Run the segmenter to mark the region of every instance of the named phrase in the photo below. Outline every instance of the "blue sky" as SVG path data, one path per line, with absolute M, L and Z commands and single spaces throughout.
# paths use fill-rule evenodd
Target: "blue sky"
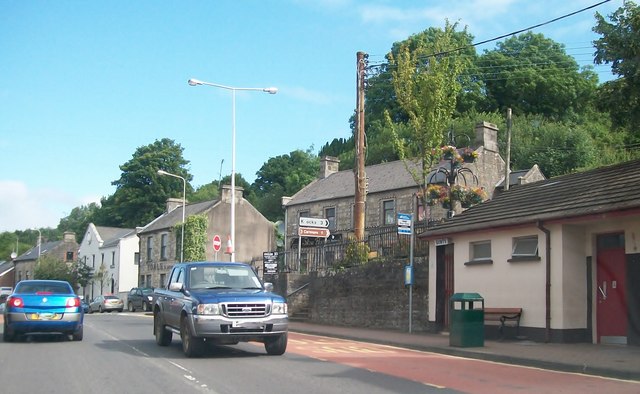
M 55 227 L 73 208 L 93 202 L 116 191 L 111 182 L 121 177 L 119 166 L 130 160 L 137 148 L 167 137 L 182 145 L 195 188 L 231 173 L 232 92 L 207 86 L 189 87 L 189 77 L 233 87 L 278 87 L 276 96 L 260 92 L 236 92 L 236 170 L 252 183 L 256 172 L 268 159 L 297 149 L 318 151 L 325 142 L 350 135 L 348 120 L 355 107 L 356 52 L 368 52 L 371 62 L 380 62 L 393 44 L 432 26 L 443 27 L 445 19 L 466 25 L 478 42 L 532 26 L 600 2 L 596 0 L 557 1 L 553 0 L 435 0 L 429 1 L 351 0 L 69 1 L 0 0 L 0 145 L 2 168 L 0 175 L 0 232 L 37 227 Z M 594 9 L 533 30 L 566 45 L 567 52 L 583 65 L 592 64 L 594 11 L 608 15 L 623 4 L 623 0 L 612 0 Z M 602 80 L 611 79 L 607 65 L 594 68 Z M 495 41 L 477 50 L 494 49 Z

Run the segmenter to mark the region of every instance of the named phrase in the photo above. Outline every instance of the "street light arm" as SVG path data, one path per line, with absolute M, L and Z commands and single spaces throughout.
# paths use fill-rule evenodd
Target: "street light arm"
M 271 94 L 276 94 L 279 90 L 275 87 L 260 88 L 250 87 L 234 87 L 202 81 L 197 79 L 192 78 L 188 80 L 188 84 L 191 86 L 205 85 L 234 91 L 262 91 Z

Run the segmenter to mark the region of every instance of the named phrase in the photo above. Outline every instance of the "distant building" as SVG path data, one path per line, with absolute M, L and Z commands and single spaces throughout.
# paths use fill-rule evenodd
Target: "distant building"
M 76 241 L 75 233 L 66 231 L 63 235 L 63 240 L 55 241 L 49 241 L 35 246 L 23 254 L 19 256 L 13 261 L 14 265 L 14 281 L 16 283 L 24 279 L 34 279 L 34 273 L 39 256 L 48 256 L 70 264 L 74 263 L 78 255 L 78 251 L 79 247 Z

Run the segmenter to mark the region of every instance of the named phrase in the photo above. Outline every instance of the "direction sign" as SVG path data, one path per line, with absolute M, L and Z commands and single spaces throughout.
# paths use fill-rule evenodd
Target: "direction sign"
M 220 251 L 221 247 L 221 240 L 220 236 L 216 234 L 217 235 L 214 235 L 212 242 L 214 251 L 216 252 Z
M 324 218 L 313 218 L 301 217 L 299 220 L 299 226 L 316 227 L 325 228 L 329 226 L 329 220 Z
M 298 231 L 298 235 L 302 237 L 312 237 L 327 238 L 330 234 L 330 230 L 325 228 L 302 227 L 299 227 Z

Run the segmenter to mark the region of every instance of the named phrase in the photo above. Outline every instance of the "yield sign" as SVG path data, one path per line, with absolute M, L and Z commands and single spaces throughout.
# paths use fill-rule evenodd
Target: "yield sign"
M 330 233 L 329 229 L 325 228 L 300 227 L 299 227 L 298 231 L 298 235 L 302 237 L 312 237 L 325 238 L 329 237 Z
M 220 251 L 221 247 L 221 240 L 220 236 L 216 234 L 215 236 L 214 234 L 213 240 L 212 242 L 214 251 L 216 252 Z

